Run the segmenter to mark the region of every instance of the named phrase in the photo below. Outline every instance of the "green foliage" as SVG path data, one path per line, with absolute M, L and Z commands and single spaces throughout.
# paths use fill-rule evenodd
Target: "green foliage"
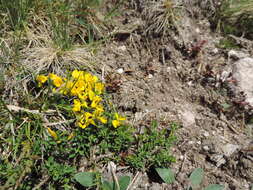
M 203 190 L 223 190 L 224 188 L 224 186 L 217 184 L 212 184 L 210 185 Z
M 235 40 L 228 37 L 221 39 L 217 45 L 219 48 L 228 49 L 237 49 L 240 47 L 236 44 Z
M 204 175 L 204 172 L 202 168 L 196 168 L 191 174 L 189 178 L 190 181 L 192 186 L 194 187 L 198 187 L 201 183 L 203 179 Z
M 136 148 L 133 150 L 134 152 L 126 157 L 126 162 L 131 166 L 134 168 L 143 169 L 148 168 L 152 166 L 157 167 L 164 167 L 168 166 L 171 162 L 175 162 L 175 158 L 170 154 L 170 148 L 172 145 L 176 140 L 175 134 L 174 134 L 177 127 L 177 125 L 176 124 L 172 124 L 169 129 L 164 128 L 162 129 L 158 129 L 158 125 L 157 121 L 153 121 L 150 127 L 145 128 L 143 133 L 137 135 L 136 138 Z
M 6 189 L 10 189 L 15 187 L 27 189 L 31 189 L 40 184 L 44 178 L 49 182 L 44 188 L 55 188 L 70 189 L 74 186 L 76 182 L 88 184 L 88 182 L 82 182 L 83 174 L 73 176 L 78 168 L 83 167 L 82 164 L 86 163 L 85 167 L 88 169 L 93 169 L 97 167 L 102 167 L 110 161 L 127 166 L 135 170 L 141 169 L 146 170 L 151 166 L 160 166 L 164 167 L 170 164 L 174 159 L 169 153 L 170 148 L 175 139 L 175 134 L 176 124 L 172 124 L 169 129 L 159 128 L 158 122 L 154 121 L 151 126 L 147 127 L 143 132 L 139 134 L 136 129 L 125 124 L 114 128 L 111 121 L 116 110 L 110 104 L 106 104 L 105 109 L 105 114 L 108 119 L 107 123 L 99 123 L 95 126 L 89 126 L 83 129 L 76 125 L 76 119 L 72 109 L 71 101 L 68 96 L 61 94 L 52 92 L 52 87 L 41 89 L 34 86 L 28 93 L 21 96 L 19 106 L 8 106 L 3 99 L 0 103 L 2 109 L 0 123 L 3 128 L 0 128 L 0 149 L 4 151 L 0 161 L 0 185 Z M 123 177 L 118 180 L 120 188 L 124 190 L 129 185 L 130 177 Z M 114 182 L 104 182 L 105 186 L 109 186 L 115 189 L 118 183 Z M 98 182 L 102 188 L 102 181 L 97 174 Z M 52 131 L 47 130 L 49 125 Z M 91 175 L 88 181 L 95 176 Z M 35 82 L 28 85 L 35 85 Z M 108 97 L 105 102 L 109 102 Z
M 98 173 L 92 172 L 81 172 L 76 174 L 75 173 L 74 179 L 83 186 L 86 187 L 91 187 L 95 185 L 96 185 L 98 176 Z
M 252 21 L 253 17 L 253 5 L 252 1 L 244 0 L 231 0 L 227 1 L 223 1 L 218 11 L 214 21 L 222 31 L 226 34 L 233 34 L 239 36 L 245 35 L 244 36 L 252 39 L 253 38 L 252 34 L 253 30 L 253 25 Z
M 172 172 L 170 168 L 157 168 L 155 169 L 158 174 L 162 179 L 165 183 L 170 184 L 174 182 L 175 181 L 175 177 L 173 172 Z
M 191 174 L 189 178 L 190 184 L 189 186 L 188 184 L 187 190 L 190 190 L 199 189 L 200 186 L 201 188 L 201 184 L 203 180 L 204 176 L 204 172 L 202 168 L 196 168 Z M 165 183 L 170 184 L 174 182 L 175 181 L 174 174 L 168 167 L 168 169 L 164 168 L 156 168 L 156 170 L 158 174 Z M 206 190 L 224 190 L 225 187 L 222 185 L 216 184 L 212 184 L 207 187 L 203 189 Z
M 91 187 L 96 186 L 100 189 L 105 190 L 126 190 L 130 183 L 131 179 L 129 176 L 121 176 L 117 181 L 117 183 L 115 178 L 112 182 L 107 181 L 102 179 L 101 175 L 99 173 L 91 172 L 79 172 L 81 173 L 77 173 L 74 177 L 75 180 L 83 186 L 86 187 Z
M 69 181 L 69 177 L 75 172 L 75 168 L 72 166 L 70 166 L 65 164 L 61 164 L 55 161 L 53 157 L 49 157 L 45 163 L 45 167 L 49 176 L 55 181 L 62 183 L 68 183 Z
M 30 0 L 11 0 L 13 1 L 5 0 L 0 0 L 0 12 L 6 13 L 8 17 L 8 23 L 11 27 L 13 30 L 20 29 L 23 27 L 26 22 L 32 7 L 34 6 L 34 2 L 36 1 Z

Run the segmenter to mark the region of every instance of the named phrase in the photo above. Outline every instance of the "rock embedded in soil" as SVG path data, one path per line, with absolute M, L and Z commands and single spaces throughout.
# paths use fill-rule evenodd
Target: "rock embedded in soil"
M 239 60 L 234 63 L 233 68 L 232 74 L 234 79 L 236 80 L 237 84 L 235 88 L 236 93 L 244 92 L 246 95 L 246 102 L 248 102 L 252 107 L 253 105 L 253 58 L 248 57 Z

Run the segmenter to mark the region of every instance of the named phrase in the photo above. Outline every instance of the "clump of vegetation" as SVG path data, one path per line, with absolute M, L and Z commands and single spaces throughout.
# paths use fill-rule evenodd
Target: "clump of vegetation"
M 237 36 L 243 36 L 247 38 L 252 39 L 253 37 L 252 35 L 253 31 L 253 21 L 252 23 L 253 15 L 253 3 L 252 1 L 244 0 L 226 0 L 228 1 L 223 1 L 217 12 L 215 20 L 215 24 L 216 23 L 218 28 L 219 28 L 226 34 L 233 34 Z
M 155 35 L 164 35 L 171 29 L 177 29 L 178 25 L 178 21 L 180 17 L 180 12 L 181 6 L 176 3 L 175 1 L 171 0 L 164 0 L 166 1 L 149 2 L 148 7 L 144 9 L 142 14 L 144 19 L 145 21 L 146 19 L 146 27 L 147 25 L 145 32 L 150 35 L 150 34 Z
M 0 149 L 1 153 L 0 168 L 0 184 L 3 189 L 17 188 L 21 189 L 44 188 L 56 188 L 74 189 L 76 182 L 73 177 L 81 167 L 83 171 L 98 170 L 110 161 L 112 161 L 123 166 L 128 166 L 135 170 L 147 170 L 149 166 L 159 167 L 168 165 L 175 160 L 169 152 L 171 146 L 176 139 L 174 132 L 176 128 L 175 123 L 168 129 L 158 129 L 158 123 L 154 122 L 140 134 L 132 127 L 125 123 L 126 118 L 122 116 L 116 111 L 105 90 L 105 84 L 100 81 L 98 77 L 86 71 L 75 70 L 63 77 L 53 73 L 37 75 L 36 80 L 30 82 L 28 95 L 20 97 L 20 101 L 18 106 L 6 104 L 4 100 L 1 101 L 2 114 L 1 124 Z

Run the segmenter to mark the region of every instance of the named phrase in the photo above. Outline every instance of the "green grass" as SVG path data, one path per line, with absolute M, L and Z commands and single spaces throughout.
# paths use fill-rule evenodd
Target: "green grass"
M 233 34 L 239 36 L 243 36 L 251 39 L 253 38 L 252 34 L 253 30 L 252 31 L 253 26 L 252 22 L 253 16 L 253 3 L 252 1 L 244 0 L 226 0 L 228 1 L 223 1 L 221 5 L 219 10 L 217 10 L 217 13 L 215 18 L 214 21 L 217 25 L 220 30 L 226 34 Z

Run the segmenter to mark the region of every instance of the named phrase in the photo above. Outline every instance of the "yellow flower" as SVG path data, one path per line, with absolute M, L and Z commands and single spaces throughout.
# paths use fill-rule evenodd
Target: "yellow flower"
M 92 101 L 95 96 L 95 94 L 91 89 L 90 91 L 89 89 L 88 94 L 90 101 Z
M 113 127 L 116 128 L 119 126 L 120 126 L 121 123 L 119 123 L 121 122 L 117 120 L 113 120 L 112 123 Z
M 81 76 L 81 79 L 83 75 L 83 71 L 74 70 L 72 73 L 72 77 L 75 79 L 80 79 Z
M 56 133 L 57 132 L 55 132 L 48 127 L 47 128 L 47 129 L 50 135 L 56 140 L 58 139 L 58 137 Z
M 38 75 L 36 78 L 36 80 L 40 83 L 38 84 L 40 88 L 41 87 L 43 83 L 44 84 L 48 79 L 48 77 L 44 75 Z
M 62 78 L 52 73 L 51 74 L 50 72 L 49 77 L 53 82 L 53 83 L 56 87 L 60 87 L 64 82 L 63 82 Z
M 97 107 L 99 103 L 102 99 L 100 96 L 95 96 L 92 101 L 91 106 L 91 108 L 96 108 Z
M 78 94 L 78 98 L 83 101 L 87 99 L 88 98 L 87 93 L 82 92 Z
M 97 117 L 99 116 L 104 112 L 103 105 L 99 105 L 95 108 L 95 112 L 94 110 L 93 114 L 96 118 Z
M 96 125 L 93 119 L 93 115 L 91 113 L 87 112 L 85 112 L 82 116 L 79 122 L 78 123 L 79 127 L 84 128 L 88 127 L 90 124 L 95 125 Z
M 126 118 L 119 115 L 117 114 L 119 113 L 115 113 L 114 117 L 116 118 L 112 121 L 112 124 L 115 129 L 116 128 L 121 125 L 121 121 L 127 120 L 126 119 Z
M 76 99 L 74 99 L 74 104 L 72 110 L 72 111 L 77 112 L 79 112 L 81 109 L 81 104 L 80 100 Z
M 99 82 L 97 83 L 95 83 L 95 92 L 98 94 L 102 94 L 104 91 L 104 84 Z
M 107 123 L 107 119 L 104 117 L 97 117 L 98 121 L 99 119 L 101 123 L 106 124 Z

